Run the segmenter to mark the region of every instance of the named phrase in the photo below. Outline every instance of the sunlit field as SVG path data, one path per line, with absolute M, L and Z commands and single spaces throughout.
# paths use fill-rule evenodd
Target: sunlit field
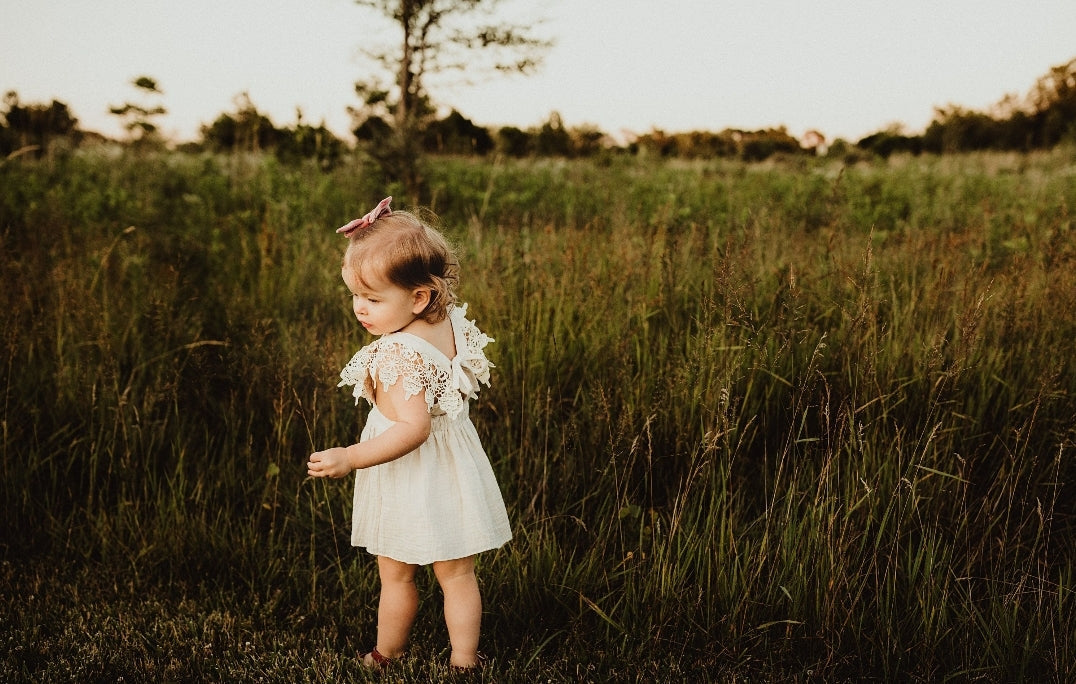
M 516 539 L 482 558 L 484 681 L 1073 681 L 1076 677 L 1076 464 L 1076 150 L 1030 155 L 896 157 L 874 162 L 793 158 L 763 163 L 650 161 L 617 156 L 576 162 L 434 159 L 427 170 L 428 198 L 463 261 L 462 300 L 492 338 L 493 382 L 472 411 L 508 503 Z M 356 440 L 366 413 L 337 383 L 339 369 L 366 338 L 354 319 L 338 270 L 344 243 L 333 230 L 390 193 L 406 208 L 404 194 L 358 157 L 329 173 L 258 157 L 78 153 L 51 160 L 0 161 L 0 375 L 0 679 L 7 681 L 367 681 L 357 656 L 373 646 L 378 582 L 373 558 L 349 546 L 351 481 L 309 481 L 304 464 L 311 450 Z M 447 675 L 448 644 L 433 576 L 422 574 L 422 604 L 409 657 L 395 672 L 402 680 L 437 681 Z

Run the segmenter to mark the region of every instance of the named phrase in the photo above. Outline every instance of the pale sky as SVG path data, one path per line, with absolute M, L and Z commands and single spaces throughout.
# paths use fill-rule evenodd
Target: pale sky
M 485 126 L 538 126 L 557 110 L 566 126 L 594 125 L 608 133 L 766 128 L 784 125 L 796 137 L 811 129 L 853 141 L 899 122 L 911 133 L 923 131 L 937 106 L 956 105 L 984 112 L 1008 93 L 1023 97 L 1039 77 L 1076 57 L 1076 0 L 511 0 L 507 15 L 528 22 L 544 18 L 537 31 L 557 41 L 536 76 L 487 76 L 470 84 L 429 82 L 434 100 Z M 118 136 L 119 126 L 107 108 L 138 99 L 131 80 L 145 74 L 157 80 L 165 95 L 158 100 L 170 113 L 159 121 L 163 132 L 178 140 L 197 139 L 200 126 L 235 108 L 234 98 L 243 91 L 277 126 L 294 125 L 298 106 L 309 124 L 323 123 L 350 142 L 348 107 L 359 104 L 352 85 L 371 72 L 359 45 L 398 40 L 385 20 L 347 0 L 0 0 L 0 92 L 15 90 L 24 104 L 57 99 L 69 105 L 84 128 Z

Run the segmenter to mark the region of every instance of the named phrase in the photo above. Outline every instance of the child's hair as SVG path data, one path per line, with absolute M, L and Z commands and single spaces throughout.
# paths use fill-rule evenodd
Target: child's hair
M 435 219 L 429 212 L 423 212 L 423 219 L 412 212 L 393 210 L 391 214 L 382 216 L 366 227 L 352 232 L 343 259 L 343 268 L 350 270 L 365 285 L 370 286 L 371 280 L 381 279 L 404 289 L 431 288 L 431 297 L 427 306 L 418 317 L 430 323 L 439 322 L 447 316 L 449 308 L 457 302 L 456 291 L 459 280 L 459 263 L 454 251 L 439 231 L 427 225 Z

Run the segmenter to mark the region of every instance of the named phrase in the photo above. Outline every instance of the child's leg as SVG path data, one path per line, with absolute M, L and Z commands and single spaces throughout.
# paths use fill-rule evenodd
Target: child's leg
M 482 610 L 481 596 L 474 570 L 474 556 L 466 558 L 433 563 L 433 570 L 444 595 L 444 612 L 452 649 L 450 662 L 452 666 L 467 668 L 476 666 L 478 662 L 477 654 Z
M 377 649 L 382 655 L 391 658 L 400 656 L 406 647 L 410 630 L 418 609 L 418 593 L 414 581 L 416 567 L 384 556 L 378 556 L 378 564 L 381 586 L 378 613 L 377 636 Z

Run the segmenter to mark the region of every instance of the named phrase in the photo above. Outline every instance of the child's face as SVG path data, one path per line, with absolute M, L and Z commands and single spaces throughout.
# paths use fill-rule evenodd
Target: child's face
M 379 279 L 364 283 L 353 270 L 345 267 L 342 271 L 342 277 L 352 294 L 353 309 L 356 317 L 362 326 L 373 335 L 382 335 L 400 331 L 414 321 L 428 301 L 428 293 L 421 289 L 412 291 Z

